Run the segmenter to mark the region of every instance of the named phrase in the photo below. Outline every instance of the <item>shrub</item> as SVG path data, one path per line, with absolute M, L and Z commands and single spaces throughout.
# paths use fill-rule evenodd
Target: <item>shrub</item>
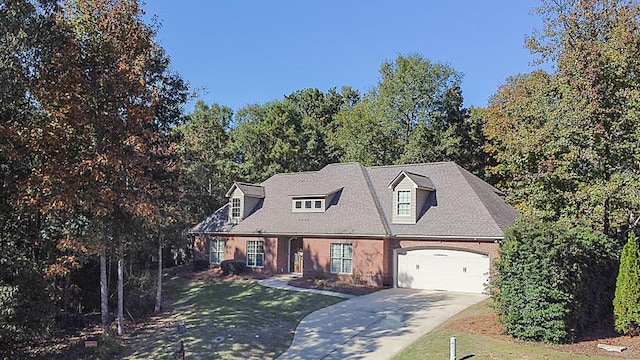
M 614 308 L 614 320 L 615 330 L 623 334 L 634 335 L 640 335 L 640 252 L 635 238 L 635 234 L 631 232 L 628 240 L 622 251 L 620 259 L 620 265 L 616 283 L 615 296 L 613 304 Z
M 223 275 L 227 275 L 231 274 L 238 275 L 243 274 L 247 270 L 245 262 L 241 260 L 225 260 L 220 263 Z
M 496 279 L 493 294 L 501 322 L 505 324 L 507 333 L 520 339 L 556 343 L 572 342 L 586 330 L 610 315 L 614 289 L 614 275 L 617 267 L 616 244 L 603 235 L 595 233 L 588 227 L 569 228 L 559 223 L 543 223 L 537 220 L 522 218 L 509 228 L 500 246 L 500 257 L 496 264 Z
M 206 259 L 202 259 L 198 258 L 192 260 L 193 271 L 196 272 L 200 272 L 208 269 L 209 267 L 209 261 Z

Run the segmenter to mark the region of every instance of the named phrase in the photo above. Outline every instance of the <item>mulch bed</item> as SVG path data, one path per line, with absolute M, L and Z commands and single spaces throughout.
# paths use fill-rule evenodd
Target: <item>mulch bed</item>
M 381 288 L 374 287 L 361 284 L 354 284 L 338 281 L 333 281 L 327 280 L 317 281 L 313 279 L 298 278 L 290 281 L 288 284 L 292 286 L 310 289 L 327 290 L 345 294 L 359 296 L 369 294 L 381 290 Z
M 593 331 L 586 338 L 572 344 L 558 345 L 542 345 L 560 351 L 575 354 L 581 354 L 595 356 L 607 356 L 626 359 L 640 359 L 640 337 L 636 337 L 622 336 L 614 332 L 611 319 L 602 322 L 601 328 Z M 481 335 L 508 341 L 519 343 L 527 343 L 505 334 L 505 329 L 503 325 L 498 322 L 497 315 L 492 313 L 457 319 L 446 323 L 445 327 L 452 330 L 477 335 Z M 597 348 L 597 344 L 603 344 L 628 347 L 621 353 L 605 351 Z M 536 346 L 541 345 L 536 342 Z

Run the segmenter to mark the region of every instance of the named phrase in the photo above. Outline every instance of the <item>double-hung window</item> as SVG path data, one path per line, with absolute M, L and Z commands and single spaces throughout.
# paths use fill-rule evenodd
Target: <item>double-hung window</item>
M 331 273 L 342 274 L 352 274 L 353 250 L 352 244 L 342 243 L 332 243 L 331 246 Z
M 216 238 L 210 240 L 210 264 L 220 264 L 224 260 L 225 248 L 225 240 Z
M 259 240 L 247 240 L 247 267 L 264 267 L 264 242 Z
M 231 217 L 235 219 L 240 218 L 240 198 L 232 198 L 231 209 Z
M 411 190 L 397 190 L 397 204 L 396 215 L 403 216 L 407 216 L 411 215 Z

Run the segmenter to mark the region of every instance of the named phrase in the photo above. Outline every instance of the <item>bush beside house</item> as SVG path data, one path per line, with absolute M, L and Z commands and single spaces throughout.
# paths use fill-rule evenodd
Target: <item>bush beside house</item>
M 614 323 L 616 331 L 623 334 L 634 335 L 632 336 L 640 335 L 640 251 L 633 232 L 631 232 L 628 241 L 624 247 L 620 259 L 620 266 L 616 283 L 615 296 L 613 304 L 614 308 Z
M 616 244 L 603 235 L 595 233 L 588 227 L 571 227 L 558 223 L 545 223 L 529 218 L 521 218 L 508 230 L 500 246 L 500 258 L 496 264 L 496 279 L 494 283 L 494 297 L 500 319 L 505 324 L 507 333 L 519 339 L 552 343 L 571 343 L 585 331 L 605 318 L 610 317 L 615 286 L 618 252 Z

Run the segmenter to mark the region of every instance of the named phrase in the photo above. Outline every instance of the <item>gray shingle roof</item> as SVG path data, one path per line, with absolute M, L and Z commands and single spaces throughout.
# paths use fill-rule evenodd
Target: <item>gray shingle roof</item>
M 227 193 L 226 196 L 229 197 L 235 186 L 236 187 L 241 190 L 244 195 L 257 198 L 264 198 L 265 194 L 264 191 L 264 187 L 260 185 L 250 184 L 251 183 L 236 182 Z
M 226 206 L 192 229 L 191 233 L 213 233 L 287 235 L 344 236 L 453 237 L 473 238 L 478 237 L 501 238 L 505 228 L 509 226 L 518 215 L 515 209 L 506 203 L 498 190 L 452 162 L 439 163 L 384 166 L 366 168 L 357 163 L 331 164 L 318 171 L 274 175 L 261 184 L 265 196 L 261 207 L 235 226 L 225 223 Z M 430 196 L 416 224 L 409 225 L 391 224 L 393 192 L 388 186 L 403 170 L 419 187 L 436 189 Z M 329 194 L 341 188 L 336 194 L 336 200 L 324 213 L 291 212 L 291 195 Z

